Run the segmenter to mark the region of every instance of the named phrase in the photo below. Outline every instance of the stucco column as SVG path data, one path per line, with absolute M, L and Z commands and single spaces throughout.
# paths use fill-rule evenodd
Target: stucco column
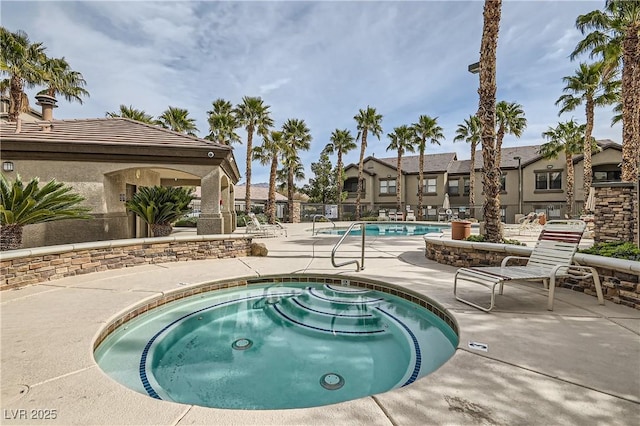
M 198 219 L 197 232 L 198 235 L 214 234 L 222 234 L 224 231 L 224 220 L 220 210 L 221 189 L 220 184 L 221 172 L 219 168 L 216 169 L 201 179 L 201 212 Z
M 221 207 L 221 211 L 224 222 L 224 233 L 229 234 L 233 232 L 233 218 L 232 218 L 234 207 L 233 202 L 230 198 L 230 186 L 221 191 L 221 201 L 222 199 Z

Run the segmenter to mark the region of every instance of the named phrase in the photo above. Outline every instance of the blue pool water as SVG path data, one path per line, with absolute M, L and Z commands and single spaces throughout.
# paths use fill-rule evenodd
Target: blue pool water
M 441 233 L 443 228 L 447 228 L 447 226 L 433 226 L 417 224 L 414 222 L 385 222 L 381 223 L 369 223 L 365 225 L 365 236 L 400 236 L 423 235 L 430 233 Z M 319 234 L 344 235 L 348 228 L 331 228 L 318 231 Z M 356 227 L 350 231 L 350 235 L 362 235 L 361 227 Z
M 96 349 L 95 357 L 102 369 L 116 380 L 137 391 L 159 399 L 218 408 L 269 409 L 297 408 L 324 405 L 363 397 L 407 385 L 438 368 L 452 356 L 457 345 L 457 336 L 443 320 L 426 309 L 393 295 L 354 287 L 312 283 L 288 283 L 253 285 L 239 289 L 209 292 L 168 304 L 140 316 L 119 327 Z

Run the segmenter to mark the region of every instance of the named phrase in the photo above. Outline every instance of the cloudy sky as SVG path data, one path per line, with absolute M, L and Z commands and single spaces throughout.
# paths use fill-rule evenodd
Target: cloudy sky
M 383 115 L 383 138 L 370 140 L 367 155 L 394 157 L 396 152 L 386 151 L 389 141 L 386 135 L 396 126 L 413 123 L 421 113 L 437 117 L 446 137 L 441 146 L 428 146 L 431 152 L 457 152 L 459 159 L 469 159 L 468 144 L 453 142 L 456 126 L 476 110 L 478 77 L 467 72 L 468 65 L 478 60 L 482 26 L 483 1 L 423 1 L 401 2 L 325 1 L 312 2 L 272 1 L 251 2 L 183 1 L 142 2 L 86 1 L 2 1 L 1 25 L 12 31 L 25 30 L 33 41 L 43 42 L 50 57 L 64 56 L 85 77 L 91 97 L 81 105 L 60 100 L 55 118 L 102 117 L 122 104 L 131 105 L 157 117 L 170 105 L 188 109 L 203 136 L 209 132 L 205 114 L 214 99 L 222 97 L 236 104 L 245 96 L 261 96 L 270 107 L 277 127 L 289 118 L 305 119 L 313 135 L 312 150 L 301 153 L 309 178 L 310 168 L 335 128 L 346 128 L 357 134 L 353 118 L 362 107 L 373 106 Z M 542 144 L 540 134 L 550 126 L 573 117 L 584 123 L 584 112 L 580 110 L 558 117 L 555 102 L 562 93 L 562 76 L 572 75 L 578 65 L 567 58 L 581 37 L 574 24 L 577 16 L 602 7 L 605 1 L 504 1 L 498 49 L 498 99 L 523 104 L 529 125 L 521 139 L 505 138 L 504 146 Z M 621 142 L 621 126 L 610 127 L 611 109 L 597 109 L 594 136 Z M 255 163 L 252 182 L 267 182 L 268 169 Z M 235 157 L 244 174 L 245 145 L 235 145 Z M 358 162 L 358 149 L 347 155 L 346 162 Z

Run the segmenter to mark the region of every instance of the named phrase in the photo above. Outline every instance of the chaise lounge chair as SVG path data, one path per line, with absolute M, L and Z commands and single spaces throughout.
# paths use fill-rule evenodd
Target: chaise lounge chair
M 282 235 L 287 236 L 286 228 L 279 223 L 273 224 L 261 224 L 257 217 L 254 213 L 249 213 L 248 217 L 249 218 L 245 217 L 246 228 L 246 232 L 254 234 L 258 236 L 263 236 L 267 237 L 276 236 L 280 236 Z
M 414 211 L 409 207 L 411 206 L 407 206 L 406 208 L 406 212 L 407 211 L 405 220 L 408 221 L 416 221 L 416 217 Z
M 549 293 L 547 310 L 553 310 L 553 303 L 556 277 L 571 277 L 583 279 L 591 277 L 595 285 L 599 304 L 603 305 L 604 301 L 599 277 L 597 271 L 593 268 L 588 266 L 572 265 L 573 259 L 585 228 L 585 223 L 578 220 L 557 221 L 548 221 L 544 227 L 534 248 L 529 258 L 524 257 L 510 256 L 504 258 L 500 267 L 481 267 L 461 268 L 455 273 L 453 290 L 456 300 L 486 312 L 491 311 L 495 305 L 495 287 L 500 285 L 499 294 L 503 295 L 503 284 L 513 280 L 542 281 Z M 479 305 L 461 297 L 457 293 L 458 281 L 481 285 L 491 290 L 491 302 L 488 308 Z M 512 259 L 528 259 L 526 266 L 506 266 Z

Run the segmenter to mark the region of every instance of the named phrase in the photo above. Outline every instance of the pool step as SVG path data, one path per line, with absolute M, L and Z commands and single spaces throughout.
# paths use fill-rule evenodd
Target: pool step
M 352 306 L 342 309 L 328 308 L 325 306 L 318 306 L 296 297 L 284 300 L 279 305 L 282 311 L 290 317 L 300 321 L 320 326 L 325 325 L 355 327 L 379 326 L 381 321 L 378 313 L 372 309 L 359 309 Z
M 324 310 L 335 310 L 356 309 L 360 308 L 363 310 L 367 307 L 372 308 L 383 302 L 383 298 L 367 296 L 366 293 L 354 292 L 349 293 L 343 292 L 336 294 L 332 294 L 332 292 L 325 291 L 321 288 L 316 288 L 308 287 L 306 292 L 297 297 L 302 301 L 307 301 L 309 306 L 314 306 Z

